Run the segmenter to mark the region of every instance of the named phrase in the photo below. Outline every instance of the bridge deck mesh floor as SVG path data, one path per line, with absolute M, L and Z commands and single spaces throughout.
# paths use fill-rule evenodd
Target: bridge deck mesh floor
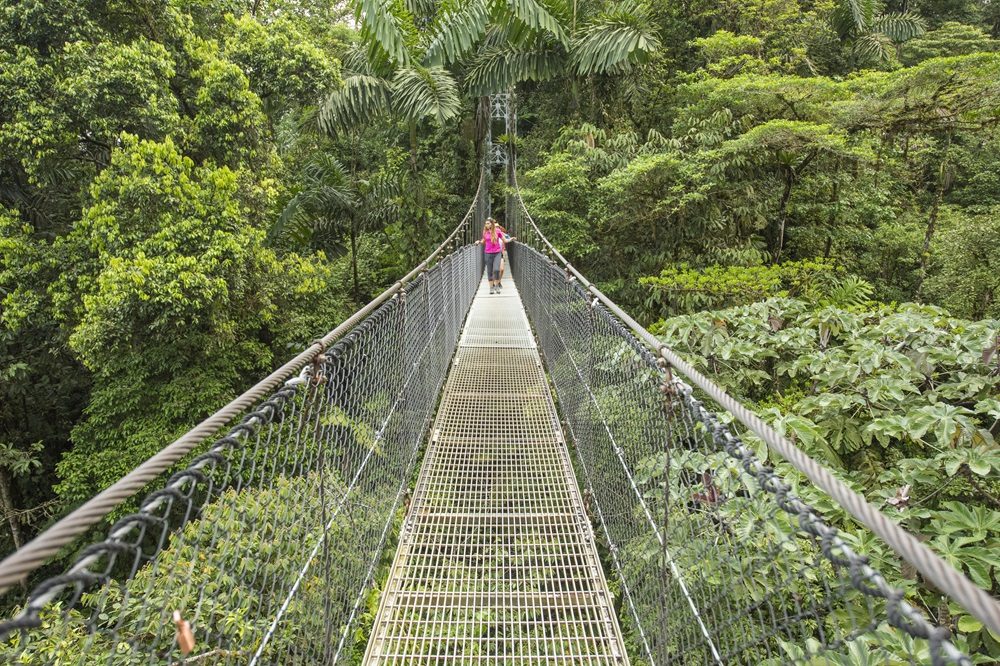
M 628 664 L 617 621 L 539 357 L 516 287 L 506 278 L 502 295 L 490 295 L 485 280 L 473 303 L 446 386 L 364 662 L 371 665 L 412 664 Z

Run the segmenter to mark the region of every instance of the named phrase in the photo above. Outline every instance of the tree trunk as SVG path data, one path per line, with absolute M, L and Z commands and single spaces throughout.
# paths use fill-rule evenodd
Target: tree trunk
M 570 102 L 570 110 L 575 115 L 581 107 L 579 85 L 579 80 L 577 76 L 571 76 L 571 86 L 570 91 L 571 95 Z
M 353 288 L 355 300 L 360 304 L 360 296 L 358 272 L 357 259 L 357 228 L 356 215 L 351 214 L 351 261 L 353 281 Z
M 993 301 L 994 293 L 987 288 L 979 299 L 979 304 L 976 309 L 972 314 L 974 320 L 984 319 Z
M 921 253 L 920 266 L 921 275 L 920 282 L 922 284 L 929 261 L 930 247 L 934 233 L 935 233 L 940 204 L 943 194 L 943 188 L 939 186 L 937 191 L 930 211 Z
M 946 175 L 953 132 L 949 132 L 939 167 L 938 181 L 934 198 L 929 215 L 920 260 L 920 273 L 916 291 L 918 295 L 926 276 L 930 254 L 930 248 L 935 231 L 941 202 L 947 186 Z
M 488 96 L 481 96 L 478 101 L 477 110 L 475 120 L 475 144 L 476 164 L 481 165 L 486 157 L 483 152 L 485 145 L 485 139 L 489 130 L 490 130 L 492 121 L 489 100 Z
M 418 149 L 416 127 L 416 122 L 412 120 L 409 124 L 410 160 L 411 168 L 414 173 L 417 173 L 418 155 Z
M 354 210 L 350 213 L 351 257 L 354 296 L 356 301 L 360 301 L 359 292 L 359 283 L 357 265 L 357 244 L 358 224 L 357 217 L 359 212 L 356 205 Z M 352 147 L 350 160 L 351 184 L 353 188 L 357 189 L 357 163 L 361 148 L 358 132 L 351 132 Z
M 20 549 L 23 543 L 23 539 L 19 524 L 15 513 L 16 507 L 13 499 L 11 478 L 6 468 L 0 466 L 0 507 L 7 519 L 15 549 Z
M 882 167 L 882 159 L 886 141 L 884 137 L 879 143 L 876 154 L 876 161 L 874 167 L 874 187 L 877 191 L 880 183 L 880 178 Z
M 833 175 L 834 179 L 832 184 L 830 213 L 828 219 L 829 232 L 826 241 L 824 252 L 824 258 L 829 258 L 831 251 L 833 239 L 832 232 L 836 227 L 839 217 L 840 189 L 840 176 L 841 162 L 839 158 L 835 162 Z
M 598 109 L 599 101 L 596 92 L 596 85 L 593 77 L 591 76 L 587 79 L 590 95 L 590 111 L 589 115 L 593 124 L 600 125 L 600 121 Z
M 417 222 L 418 229 L 422 232 L 426 231 L 426 223 L 424 193 L 422 181 L 420 177 L 418 163 L 418 155 L 417 126 L 415 121 L 410 121 L 409 126 L 410 156 L 411 170 L 414 178 L 415 196 L 418 209 Z
M 784 170 L 785 172 L 785 179 L 783 192 L 781 198 L 777 215 L 779 223 L 778 236 L 776 244 L 776 248 L 773 254 L 773 263 L 778 263 L 782 254 L 787 216 L 787 205 L 790 198 L 795 177 L 795 173 L 792 168 L 786 166 Z

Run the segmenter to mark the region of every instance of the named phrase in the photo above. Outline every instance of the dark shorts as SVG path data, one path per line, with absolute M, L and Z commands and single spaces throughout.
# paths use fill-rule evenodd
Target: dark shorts
M 499 273 L 502 256 L 502 252 L 495 253 L 485 253 L 485 258 L 486 268 L 489 280 L 498 280 L 500 277 Z

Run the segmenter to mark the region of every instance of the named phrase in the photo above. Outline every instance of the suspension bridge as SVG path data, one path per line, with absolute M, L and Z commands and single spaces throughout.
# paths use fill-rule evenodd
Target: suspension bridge
M 800 664 L 974 663 L 906 593 L 889 585 L 879 569 L 905 562 L 948 598 L 1000 635 L 1000 604 L 653 337 L 571 266 L 536 226 L 519 195 L 510 158 L 506 221 L 514 234 L 503 292 L 492 296 L 483 280 L 483 253 L 473 243 L 489 210 L 489 170 L 484 168 L 470 211 L 435 251 L 388 290 L 242 395 L 0 563 L 0 586 L 10 593 L 55 555 L 74 555 L 69 569 L 32 587 L 14 615 L 0 622 L 0 655 L 7 664 Z M 806 484 L 855 521 L 855 531 L 839 531 L 797 492 Z M 796 479 L 781 478 L 745 441 L 751 434 L 799 471 Z M 866 545 L 886 544 L 871 560 Z

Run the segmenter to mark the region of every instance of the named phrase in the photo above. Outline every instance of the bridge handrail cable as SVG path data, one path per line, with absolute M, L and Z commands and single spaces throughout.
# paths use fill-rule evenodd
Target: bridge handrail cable
M 521 213 L 546 252 L 594 298 L 630 329 L 635 336 L 668 364 L 725 409 L 776 453 L 843 507 L 850 515 L 877 535 L 917 571 L 995 633 L 1000 635 L 1000 603 L 911 534 L 890 519 L 861 495 L 833 475 L 831 471 L 777 431 L 647 330 L 593 284 L 550 242 L 532 218 L 522 197 L 514 168 L 512 175 L 514 196 Z M 901 609 L 914 620 L 927 621 L 921 613 L 900 600 Z M 880 574 L 868 567 L 867 578 L 877 576 L 879 587 L 890 589 Z
M 466 214 L 451 232 L 423 261 L 340 324 L 276 370 L 107 488 L 61 519 L 31 541 L 0 562 L 0 595 L 24 581 L 26 577 L 72 541 L 102 520 L 124 501 L 131 497 L 235 418 L 308 366 L 332 344 L 349 332 L 382 304 L 396 296 L 457 240 L 472 220 L 479 199 L 487 185 L 486 170 L 481 171 L 476 193 Z M 74 564 L 72 570 L 78 570 L 89 563 L 84 558 Z M 113 531 L 108 538 L 113 539 L 123 536 Z M 51 589 L 46 594 L 53 597 L 59 590 Z M 121 529 L 132 530 L 131 525 Z

